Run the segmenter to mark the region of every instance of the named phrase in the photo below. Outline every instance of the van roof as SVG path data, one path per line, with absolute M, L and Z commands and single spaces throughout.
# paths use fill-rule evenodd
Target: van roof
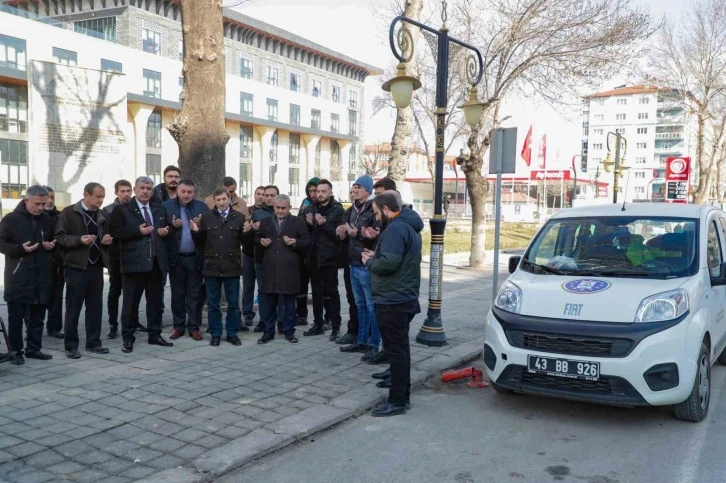
M 564 210 L 552 216 L 552 219 L 580 217 L 590 217 L 627 216 L 652 217 L 700 218 L 708 213 L 717 210 L 714 206 L 691 204 L 653 203 L 627 203 L 624 205 L 619 203 L 617 204 L 610 204 L 580 207 Z M 625 206 L 625 212 L 621 209 Z

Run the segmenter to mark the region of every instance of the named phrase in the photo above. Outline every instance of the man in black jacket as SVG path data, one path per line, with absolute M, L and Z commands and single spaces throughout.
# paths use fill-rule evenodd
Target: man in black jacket
M 309 286 L 312 290 L 313 294 L 313 302 L 314 326 L 323 324 L 324 317 L 323 313 L 322 298 L 320 294 L 320 285 L 318 277 L 313 278 L 309 272 L 308 266 L 304 262 L 309 257 L 304 257 L 303 264 L 300 269 L 301 281 L 301 293 L 296 296 L 296 313 L 295 326 L 306 326 L 308 314 L 308 298 Z M 298 217 L 304 217 L 305 210 L 316 203 L 317 197 L 317 187 L 320 180 L 318 177 L 313 177 L 307 183 L 305 189 L 307 196 L 303 201 L 298 211 Z
M 63 305 L 64 283 L 64 274 L 62 258 L 61 254 L 59 250 L 54 250 L 53 265 L 53 297 L 51 302 L 48 307 L 46 326 L 48 335 L 62 340 L 65 336 L 63 332 Z M 48 186 L 44 186 L 48 192 L 46 204 L 44 208 L 45 212 L 52 218 L 54 227 L 60 212 L 55 205 L 55 194 L 53 189 Z
M 65 349 L 68 358 L 79 359 L 81 355 L 78 350 L 79 344 L 78 324 L 81 311 L 85 303 L 86 350 L 98 354 L 106 354 L 110 351 L 103 346 L 100 339 L 102 323 L 103 301 L 103 268 L 111 266 L 107 247 L 114 241 L 108 233 L 107 219 L 104 212 L 101 208 L 105 197 L 105 190 L 101 184 L 92 182 L 87 184 L 84 188 L 82 200 L 63 210 L 56 223 L 56 239 L 63 255 L 67 289 L 65 323 Z
M 23 348 L 23 324 L 25 320 L 27 345 L 25 355 L 29 358 L 45 360 L 52 359 L 50 355 L 41 352 L 43 329 L 43 322 L 47 304 L 51 301 L 53 293 L 52 279 L 53 251 L 55 247 L 53 222 L 48 214 L 43 212 L 48 193 L 44 186 L 34 185 L 27 189 L 24 198 L 17 206 L 13 212 L 4 217 L 0 223 L 0 251 L 5 257 L 4 299 L 7 303 L 9 326 L 10 349 L 14 354 L 12 362 L 17 365 L 24 365 Z
M 109 327 L 107 338 L 114 339 L 118 337 L 118 324 L 119 302 L 122 292 L 122 277 L 120 255 L 119 241 L 114 240 L 109 247 L 109 281 L 110 285 L 107 300 L 107 307 Z M 122 179 L 116 182 L 114 186 L 116 198 L 114 202 L 103 208 L 106 218 L 110 220 L 111 215 L 116 207 L 121 204 L 127 204 L 131 198 L 132 194 L 132 186 L 129 181 Z M 138 316 L 138 312 L 132 316 L 134 326 L 139 326 Z
M 166 212 L 162 206 L 150 203 L 154 183 L 150 178 L 143 176 L 136 179 L 134 190 L 135 196 L 125 205 L 120 205 L 114 209 L 110 220 L 111 236 L 120 242 L 121 262 L 123 277 L 123 300 L 121 321 L 123 342 L 122 351 L 127 354 L 133 351 L 135 328 L 132 323 L 134 311 L 138 311 L 141 296 L 145 294 L 147 319 L 148 344 L 171 348 L 172 344 L 161 337 L 161 302 L 163 295 L 163 271 L 168 271 L 167 254 L 165 239 L 170 232 L 166 222 Z
M 341 251 L 341 265 L 344 269 L 344 280 L 346 295 L 346 299 L 348 306 L 349 320 L 347 326 L 347 333 L 336 340 L 336 344 L 343 345 L 349 345 L 357 343 L 358 329 L 358 309 L 356 304 L 350 276 L 349 240 L 346 238 L 342 240 Z M 353 205 L 346 210 L 344 214 L 342 223 L 336 230 L 336 234 L 341 233 L 355 206 L 355 189 L 351 188 L 349 192 L 349 199 Z
M 281 299 L 284 308 L 283 329 L 286 339 L 292 343 L 297 343 L 294 326 L 295 312 L 295 296 L 300 292 L 300 274 L 301 258 L 309 247 L 311 242 L 305 221 L 301 218 L 290 215 L 290 198 L 285 194 L 276 196 L 274 203 L 274 217 L 264 219 L 254 236 L 255 243 L 264 250 L 262 277 L 260 288 L 260 306 L 261 318 L 265 321 L 264 336 L 258 340 L 258 344 L 265 344 L 274 339 L 278 304 Z
M 254 250 L 254 243 L 245 243 L 242 250 L 243 254 L 243 258 L 242 267 L 243 271 L 242 280 L 243 285 L 242 302 L 242 310 L 245 326 L 252 326 L 256 314 L 254 311 L 254 300 L 256 276 Z M 265 202 L 264 197 L 265 187 L 261 186 L 256 188 L 254 195 L 254 205 L 248 208 L 251 217 L 254 217 L 255 212 L 263 207 Z
M 340 261 L 341 240 L 336 234 L 336 230 L 343 220 L 344 212 L 343 207 L 332 197 L 332 182 L 323 179 L 318 182 L 316 201 L 308 206 L 302 214 L 308 225 L 312 238 L 311 248 L 307 266 L 313 288 L 314 314 L 315 325 L 303 334 L 307 336 L 322 335 L 325 333 L 324 327 L 323 308 L 332 322 L 332 332 L 330 336 L 330 341 L 335 341 L 340 335 L 341 318 L 340 309 L 340 299 L 338 289 L 338 269 Z M 321 299 L 316 305 L 316 297 Z
M 164 170 L 163 174 L 164 182 L 154 187 L 151 202 L 157 204 L 161 204 L 171 199 L 175 199 L 177 196 L 177 190 L 181 176 L 181 172 L 179 168 L 170 164 Z

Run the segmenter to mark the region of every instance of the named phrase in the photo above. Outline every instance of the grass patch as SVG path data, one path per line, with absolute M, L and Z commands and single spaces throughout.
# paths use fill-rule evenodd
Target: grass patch
M 516 223 L 502 224 L 500 232 L 500 249 L 516 249 L 525 248 L 537 232 L 538 226 L 534 224 Z M 456 228 L 446 229 L 445 240 L 445 253 L 467 252 L 471 251 L 471 232 Z M 493 226 L 487 226 L 486 235 L 486 249 L 490 250 L 494 248 L 494 230 Z M 429 254 L 430 248 L 430 232 L 427 231 L 422 234 L 422 248 L 425 255 Z

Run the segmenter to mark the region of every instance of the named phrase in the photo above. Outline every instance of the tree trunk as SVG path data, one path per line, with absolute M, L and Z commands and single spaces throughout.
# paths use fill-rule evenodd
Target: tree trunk
M 485 268 L 486 258 L 486 218 L 485 220 L 487 188 L 485 179 L 482 175 L 483 161 L 482 153 L 489 144 L 488 135 L 484 145 L 480 150 L 477 143 L 479 133 L 478 129 L 473 129 L 467 143 L 470 153 L 469 159 L 462 162 L 462 169 L 465 174 L 470 203 L 472 210 L 472 223 L 470 267 L 480 269 Z
M 182 110 L 167 128 L 179 147 L 179 165 L 184 178 L 194 179 L 198 197 L 208 196 L 220 185 L 225 173 L 225 148 L 229 138 L 225 125 L 225 58 L 222 3 L 218 0 L 183 0 L 181 4 L 182 27 L 184 48 Z
M 398 186 L 402 186 L 405 180 L 408 165 L 408 161 L 413 149 L 413 135 L 415 127 L 414 113 L 410 106 L 404 109 L 398 109 L 396 122 L 391 144 L 391 153 L 387 176 L 395 181 Z M 421 12 L 423 8 L 423 0 L 406 0 L 404 15 L 413 20 L 420 21 Z M 406 75 L 418 76 L 416 59 L 414 54 L 410 62 L 406 63 Z M 408 30 L 413 38 L 413 46 L 417 43 L 419 35 L 419 28 L 412 28 L 404 23 L 402 28 Z M 405 57 L 409 52 L 404 52 Z
M 696 164 L 698 172 L 698 183 L 694 191 L 694 196 L 693 203 L 702 205 L 708 196 L 709 186 L 708 182 L 710 165 L 704 158 L 704 146 L 706 114 L 703 109 L 699 109 L 697 116 L 697 135 L 696 158 Z

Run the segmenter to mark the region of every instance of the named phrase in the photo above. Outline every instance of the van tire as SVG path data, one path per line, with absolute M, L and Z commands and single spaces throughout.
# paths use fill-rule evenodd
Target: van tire
M 489 383 L 493 389 L 497 392 L 501 394 L 514 394 L 514 391 L 510 389 L 506 388 L 503 387 L 491 381 Z
M 674 413 L 676 418 L 680 420 L 692 422 L 701 422 L 707 415 L 710 404 L 711 386 L 711 365 L 708 350 L 703 343 L 697 360 L 698 362 L 691 393 L 687 399 L 681 403 L 674 406 Z

